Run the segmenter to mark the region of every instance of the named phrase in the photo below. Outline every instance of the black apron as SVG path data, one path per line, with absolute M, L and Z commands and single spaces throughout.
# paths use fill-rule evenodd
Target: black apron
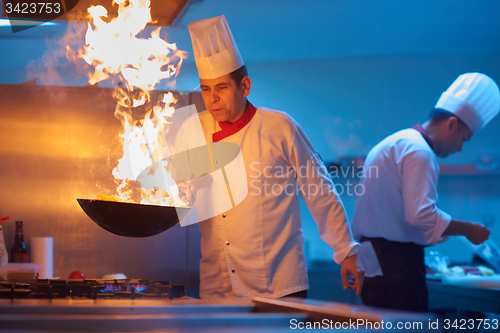
M 424 256 L 424 246 L 409 242 L 408 243 L 389 241 L 383 238 L 370 238 L 362 237 L 360 242 L 367 241 L 371 241 L 383 272 L 383 276 L 365 277 L 361 295 L 362 300 L 365 305 L 393 309 L 420 312 L 428 312 L 428 293 L 426 283 L 426 278 Z

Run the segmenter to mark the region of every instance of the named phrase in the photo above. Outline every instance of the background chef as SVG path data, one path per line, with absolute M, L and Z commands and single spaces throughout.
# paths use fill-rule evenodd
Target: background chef
M 480 224 L 455 219 L 437 207 L 438 198 L 437 187 L 439 168 L 437 157 L 445 157 L 461 150 L 463 143 L 470 140 L 474 133 L 480 130 L 500 111 L 500 96 L 498 87 L 492 79 L 480 73 L 468 73 L 459 76 L 441 96 L 428 118 L 423 124 L 394 133 L 383 140 L 372 149 L 366 157 L 364 168 L 377 168 L 377 176 L 365 177 L 362 181 L 365 188 L 365 194 L 358 197 L 355 208 L 352 227 L 355 238 L 363 243 L 359 256 L 366 270 L 365 284 L 361 295 L 364 304 L 379 307 L 418 311 L 427 311 L 428 301 L 425 280 L 424 246 L 433 245 L 446 235 L 464 235 L 475 244 L 483 243 L 489 236 L 489 230 Z
M 306 297 L 309 286 L 303 246 L 304 237 L 301 226 L 299 199 L 297 195 L 298 185 L 302 189 L 301 193 L 318 226 L 322 239 L 334 249 L 334 261 L 341 265 L 341 274 L 344 288 L 356 289 L 359 296 L 364 273 L 357 260 L 359 245 L 353 239 L 344 208 L 323 163 L 299 125 L 286 113 L 253 106 L 247 99 L 252 84 L 224 15 L 194 22 L 189 25 L 195 60 L 200 80 L 202 95 L 207 111 L 201 112 L 196 119 L 201 125 L 206 142 L 223 142 L 237 144 L 241 150 L 244 170 L 244 185 L 249 187 L 248 193 L 240 203 L 223 212 L 198 223 L 201 232 L 200 293 L 201 298 L 245 297 L 260 296 L 276 298 L 289 295 Z M 181 133 L 186 133 L 179 141 L 194 140 L 189 127 L 196 122 L 191 118 L 184 123 Z M 199 193 L 194 206 L 206 204 Z M 348 282 L 350 274 L 355 278 Z M 294 172 L 301 167 L 302 173 Z M 218 198 L 212 200 L 216 206 Z M 281 170 L 280 174 L 271 170 Z

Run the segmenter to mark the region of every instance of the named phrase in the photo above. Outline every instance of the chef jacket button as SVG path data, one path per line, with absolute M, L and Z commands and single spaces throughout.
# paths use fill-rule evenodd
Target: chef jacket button
M 221 215 L 223 216 L 221 217 L 226 218 L 226 214 L 225 213 Z
M 229 245 L 230 245 L 230 242 L 228 241 L 224 244 Z
M 231 272 L 234 273 L 235 273 L 235 269 L 232 269 Z

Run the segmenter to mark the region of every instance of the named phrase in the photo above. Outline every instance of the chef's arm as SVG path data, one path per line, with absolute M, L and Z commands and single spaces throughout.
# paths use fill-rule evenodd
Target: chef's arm
M 195 179 L 188 181 L 177 181 L 176 183 L 178 187 L 179 191 L 179 197 L 185 204 L 189 206 L 193 206 L 195 202 L 197 195 L 197 191 L 203 188 L 208 186 L 212 183 L 213 179 L 211 174 L 204 174 L 199 177 Z
M 293 140 L 290 140 L 288 149 L 289 163 L 296 170 L 297 180 L 301 196 L 318 226 L 319 235 L 334 251 L 333 259 L 337 264 L 341 265 L 345 258 L 354 253 L 353 248 L 360 246 L 353 238 L 345 209 L 325 166 L 318 154 L 314 149 L 299 125 L 295 124 L 293 136 Z
M 480 223 L 470 222 L 456 219 L 452 219 L 450 223 L 443 233 L 443 236 L 460 235 L 467 237 L 472 243 L 477 245 L 482 243 L 488 239 L 490 234 L 490 231 Z
M 290 164 L 297 170 L 307 171 L 303 177 L 304 172 L 297 172 L 297 178 L 302 197 L 317 224 L 320 236 L 334 251 L 333 259 L 341 266 L 341 276 L 344 289 L 355 289 L 358 297 L 360 295 L 364 276 L 364 270 L 358 259 L 357 253 L 361 246 L 353 239 L 345 209 L 339 196 L 335 190 L 334 185 L 322 160 L 314 149 L 298 124 L 295 129 L 294 139 L 289 148 L 290 154 Z M 349 280 L 349 275 L 354 278 Z
M 414 228 L 415 232 L 429 245 L 433 245 L 439 241 L 452 218 L 449 214 L 439 209 L 437 204 L 438 200 L 437 189 L 437 185 L 439 170 L 436 157 L 432 151 L 422 150 L 417 150 L 406 155 L 402 164 L 402 191 L 404 215 L 405 222 Z
M 197 195 L 197 191 L 211 183 L 212 179 L 208 174 L 212 172 L 210 164 L 203 149 L 207 144 L 201 124 L 194 105 L 177 110 L 184 115 L 192 115 L 185 120 L 177 131 L 175 141 L 173 148 L 165 153 L 168 158 L 167 172 L 171 175 L 179 190 L 178 195 L 181 201 L 190 206 L 194 205 Z M 171 123 L 170 130 L 174 129 L 180 125 L 174 121 L 174 128 Z

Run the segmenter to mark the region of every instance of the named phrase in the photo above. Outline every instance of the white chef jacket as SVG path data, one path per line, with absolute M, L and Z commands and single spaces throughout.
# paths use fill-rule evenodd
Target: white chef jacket
M 257 296 L 276 298 L 309 288 L 306 263 L 303 248 L 304 236 L 301 227 L 299 199 L 297 195 L 298 185 L 302 191 L 302 196 L 318 226 L 320 236 L 334 251 L 333 259 L 340 265 L 347 256 L 358 252 L 360 246 L 353 239 L 345 210 L 323 163 L 299 125 L 285 113 L 259 107 L 248 124 L 236 133 L 224 138 L 219 142 L 233 142 L 241 148 L 245 166 L 249 193 L 242 202 L 224 213 L 198 223 L 201 233 L 200 298 L 250 297 Z M 207 142 L 212 142 L 212 134 L 221 131 L 219 124 L 206 110 L 199 117 Z
M 384 139 L 371 150 L 367 156 L 363 167 L 364 175 L 361 181 L 364 187 L 364 193 L 357 198 L 352 224 L 352 228 L 355 239 L 359 240 L 362 236 L 370 238 L 383 238 L 391 241 L 402 242 L 412 242 L 424 246 L 436 244 L 451 221 L 451 216 L 438 208 L 438 197 L 437 190 L 439 167 L 436 155 L 420 133 L 415 129 L 406 129 L 397 132 Z M 370 242 L 363 242 L 359 257 L 365 269 L 365 276 L 370 277 L 383 274 Z

